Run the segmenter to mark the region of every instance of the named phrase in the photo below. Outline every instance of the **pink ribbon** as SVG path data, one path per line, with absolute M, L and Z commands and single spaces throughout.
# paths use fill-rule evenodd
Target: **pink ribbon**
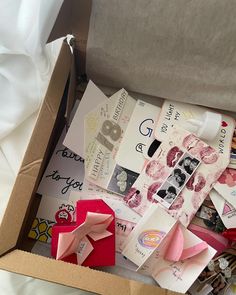
M 188 247 L 184 249 L 184 236 L 181 228 L 179 224 L 178 224 L 172 236 L 166 251 L 165 256 L 164 258 L 169 261 L 173 261 L 176 262 L 178 261 L 187 259 L 192 257 L 200 253 L 206 249 L 208 248 L 208 244 L 206 242 L 202 241 L 194 246 Z
M 56 259 L 62 259 L 74 253 L 77 255 L 77 261 L 80 266 L 84 261 L 94 249 L 91 243 L 87 237 L 88 236 L 95 241 L 105 238 L 112 235 L 112 233 L 106 230 L 106 229 L 113 220 L 113 216 L 109 214 L 104 214 L 91 212 L 87 212 L 86 218 L 84 222 L 73 230 L 72 232 L 64 233 L 59 233 L 57 253 Z

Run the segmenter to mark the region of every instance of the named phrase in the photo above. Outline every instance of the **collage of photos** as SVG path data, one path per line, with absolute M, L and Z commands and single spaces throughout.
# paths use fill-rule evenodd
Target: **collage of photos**
M 190 155 L 190 154 L 186 152 L 183 155 L 174 167 L 172 172 L 156 193 L 155 199 L 161 203 L 167 208 L 169 208 L 174 201 L 178 196 L 191 176 L 193 174 L 200 164 L 200 160 Z

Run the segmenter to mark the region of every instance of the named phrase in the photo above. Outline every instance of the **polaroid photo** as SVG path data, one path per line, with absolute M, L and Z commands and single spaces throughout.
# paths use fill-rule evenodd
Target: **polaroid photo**
M 129 191 L 133 184 L 136 180 L 138 178 L 139 174 L 133 171 L 127 169 L 118 165 L 116 165 L 116 166 L 113 173 L 109 183 L 108 186 L 108 190 L 112 192 L 114 192 L 120 195 L 125 196 Z
M 194 157 L 188 153 L 184 153 L 184 154 L 179 161 L 177 165 L 184 171 L 189 175 L 192 175 L 196 170 L 200 164 L 200 160 Z
M 178 196 L 180 192 L 180 189 L 176 188 L 173 184 L 167 181 L 165 181 L 158 191 L 156 193 L 155 199 L 167 208 L 169 208 Z

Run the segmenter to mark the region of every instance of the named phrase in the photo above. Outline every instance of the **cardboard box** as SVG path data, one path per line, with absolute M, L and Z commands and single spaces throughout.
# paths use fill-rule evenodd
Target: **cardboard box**
M 74 34 L 76 38 L 75 46 L 77 47 L 74 60 L 68 45 L 64 43 L 54 70 L 34 131 L 19 172 L 0 228 L 0 268 L 9 271 L 45 280 L 101 294 L 124 295 L 133 294 L 137 295 L 150 294 L 178 294 L 173 292 L 161 289 L 155 286 L 147 285 L 110 274 L 40 256 L 30 253 L 33 242 L 28 239 L 27 235 L 38 206 L 35 196 L 35 192 L 54 146 L 59 133 L 66 120 L 65 116 L 69 113 L 73 104 L 73 100 L 76 87 L 76 77 L 73 70 L 75 65 L 77 75 L 85 72 L 85 59 L 87 38 L 91 1 L 72 0 L 68 0 L 64 3 L 50 38 L 51 39 L 70 33 Z M 76 58 L 79 53 L 80 59 Z M 80 9 L 82 4 L 84 9 Z

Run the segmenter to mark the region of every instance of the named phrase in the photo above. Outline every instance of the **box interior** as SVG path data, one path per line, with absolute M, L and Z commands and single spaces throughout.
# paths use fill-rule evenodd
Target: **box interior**
M 156 287 L 144 285 L 133 281 L 122 279 L 116 276 L 99 272 L 67 263 L 27 253 L 31 251 L 35 241 L 27 237 L 40 202 L 40 196 L 35 193 L 48 161 L 63 127 L 66 123 L 66 119 L 73 105 L 74 97 L 79 98 L 82 93 L 77 91 L 77 78 L 85 73 L 85 58 L 87 39 L 87 33 L 89 18 L 91 1 L 88 0 L 82 11 L 78 8 L 84 1 L 69 1 L 64 2 L 63 7 L 53 31 L 50 37 L 50 40 L 72 31 L 71 26 L 75 29 L 76 45 L 75 56 L 75 60 L 71 62 L 71 56 L 67 44 L 62 50 L 51 81 L 49 89 L 30 144 L 27 151 L 8 206 L 7 210 L 0 228 L 0 236 L 5 238 L 4 242 L 0 245 L 0 267 L 4 269 L 29 275 L 71 286 L 77 287 L 103 294 L 155 294 L 177 294 L 177 293 L 160 289 Z M 155 98 L 155 104 L 161 104 L 163 99 L 159 98 Z M 118 290 L 109 290 L 112 283 L 118 287 Z M 65 74 L 58 76 L 58 71 L 60 72 L 62 68 Z M 112 90 L 105 88 L 105 92 L 109 95 Z M 8 231 L 9 224 L 12 224 L 13 231 Z M 62 274 L 66 271 L 71 273 L 66 277 Z M 41 270 L 35 268 L 35 262 L 40 266 Z M 147 101 L 154 101 L 152 97 L 147 97 Z M 74 75 L 73 70 L 74 64 L 76 68 L 76 74 Z M 48 131 L 41 130 L 47 126 Z M 134 98 L 138 98 L 139 95 L 134 94 Z M 71 3 L 73 3 L 73 7 L 77 9 L 72 9 Z M 68 81 L 69 70 L 71 74 Z M 23 199 L 18 200 L 18 196 Z M 80 276 L 80 280 L 75 276 Z M 24 265 L 27 260 L 27 266 Z M 235 114 L 229 112 L 230 115 Z

